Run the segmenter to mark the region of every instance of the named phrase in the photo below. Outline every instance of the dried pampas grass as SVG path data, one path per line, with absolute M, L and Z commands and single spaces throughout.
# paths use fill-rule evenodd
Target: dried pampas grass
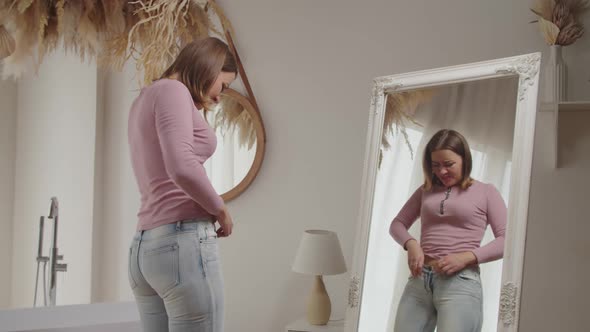
M 94 57 L 99 51 L 101 47 L 101 35 L 107 30 L 106 17 L 102 5 L 93 0 L 53 0 L 49 1 L 37 0 L 33 1 L 27 0 L 15 0 L 8 6 L 0 6 L 0 13 L 5 21 L 11 25 L 16 42 L 14 52 L 4 60 L 4 76 L 18 78 L 32 67 L 36 73 L 43 60 L 44 56 L 57 48 L 61 40 L 66 51 L 72 51 L 85 59 Z
M 149 83 L 160 76 L 164 70 L 173 60 L 183 46 L 196 39 L 214 33 L 224 39 L 226 31 L 234 32 L 221 7 L 212 0 L 21 0 L 0 0 L 0 26 L 4 26 L 0 33 L 0 53 L 4 58 L 5 75 L 17 78 L 28 69 L 38 67 L 46 54 L 54 50 L 61 42 L 66 51 L 75 53 L 85 60 L 96 59 L 99 65 L 113 68 L 119 70 L 131 57 L 137 61 L 137 70 L 143 73 L 143 83 Z M 210 16 L 210 12 L 218 17 L 223 32 L 216 28 Z
M 132 40 L 129 44 L 129 33 L 132 27 L 136 25 L 139 21 L 140 16 L 136 14 L 140 7 L 136 4 L 134 4 L 124 1 L 121 7 L 122 12 L 121 15 L 124 18 L 122 31 L 119 33 L 109 34 L 103 42 L 103 47 L 97 59 L 99 66 L 108 67 L 118 71 L 122 70 L 125 63 L 133 56 L 132 51 L 136 51 L 138 47 Z
M 16 3 L 16 7 L 19 13 L 23 13 L 24 12 L 31 6 L 34 1 L 35 0 L 16 0 L 15 3 Z
M 542 17 L 539 17 L 539 27 L 545 40 L 545 41 L 548 45 L 552 45 L 556 44 L 556 43 L 560 30 L 555 24 L 550 21 L 547 20 Z
M 379 167 L 383 156 L 383 151 L 387 150 L 391 148 L 390 142 L 388 140 L 388 136 L 398 135 L 402 135 L 409 150 L 412 158 L 414 158 L 414 150 L 410 142 L 406 129 L 409 124 L 413 124 L 422 127 L 423 125 L 416 121 L 414 116 L 419 106 L 430 101 L 434 95 L 433 89 L 422 89 L 418 90 L 392 93 L 387 95 L 382 137 L 381 148 L 379 159 Z
M 11 54 L 15 51 L 15 41 L 13 37 L 11 36 L 3 25 L 0 25 L 0 59 L 3 59 Z
M 233 28 L 229 20 L 228 20 L 220 6 L 214 1 L 216 0 L 209 0 L 207 6 L 211 8 L 215 14 L 219 19 L 221 25 L 225 31 L 221 32 L 216 29 L 212 28 L 213 32 L 219 35 L 220 36 L 225 36 L 225 32 L 228 31 L 230 34 L 235 35 Z
M 126 5 L 126 1 L 112 0 L 101 0 L 99 5 L 102 6 L 102 10 L 104 13 L 104 22 L 105 28 L 104 30 L 108 37 L 115 36 L 119 34 L 124 33 L 126 28 L 126 19 L 124 15 L 124 9 Z
M 40 35 L 42 35 L 47 21 L 47 6 L 45 1 L 32 1 L 18 0 L 12 3 L 11 11 L 10 9 L 7 15 L 12 15 L 15 32 L 15 49 L 9 56 L 4 59 L 4 64 L 3 77 L 13 76 L 17 78 L 27 71 L 32 62 L 36 70 L 40 62 L 36 55 L 35 47 L 38 44 Z
M 182 46 L 194 39 L 207 36 L 212 24 L 206 12 L 196 2 L 189 0 L 170 1 L 166 0 L 153 0 L 149 2 L 137 1 L 130 3 L 138 6 L 134 13 L 140 19 L 130 30 L 128 36 L 128 47 L 136 57 L 138 70 L 144 69 L 144 83 L 149 83 L 160 76 L 180 51 Z
M 545 19 L 546 20 L 551 21 L 554 6 L 555 6 L 554 0 L 535 0 L 532 7 L 531 6 L 531 11 L 536 14 L 536 15 Z
M 38 51 L 39 58 L 38 63 L 40 64 L 45 55 L 51 52 L 57 48 L 59 39 L 57 13 L 58 7 L 48 7 L 45 25 L 43 29 L 39 34 L 39 38 Z
M 182 49 L 185 45 L 198 38 L 208 35 L 210 29 L 213 25 L 211 23 L 208 15 L 204 8 L 193 2 L 191 2 L 185 15 L 180 18 L 178 26 L 178 32 L 179 48 Z
M 587 11 L 590 7 L 590 2 L 587 0 L 536 0 L 530 10 L 537 15 L 538 19 L 532 22 L 538 22 L 540 30 L 545 40 L 548 45 L 557 45 L 566 46 L 572 44 L 582 36 L 584 32 L 584 28 L 580 20 L 581 15 Z

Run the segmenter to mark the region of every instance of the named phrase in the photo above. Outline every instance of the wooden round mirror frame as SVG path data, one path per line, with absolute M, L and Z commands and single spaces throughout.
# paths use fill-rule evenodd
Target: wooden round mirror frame
M 248 172 L 241 182 L 231 189 L 221 195 L 225 202 L 230 201 L 242 194 L 250 185 L 256 177 L 261 167 L 265 152 L 266 138 L 265 130 L 262 119 L 259 112 L 249 99 L 233 89 L 230 88 L 225 90 L 222 94 L 234 99 L 243 106 L 245 111 L 251 116 L 256 134 L 256 150 L 254 160 Z

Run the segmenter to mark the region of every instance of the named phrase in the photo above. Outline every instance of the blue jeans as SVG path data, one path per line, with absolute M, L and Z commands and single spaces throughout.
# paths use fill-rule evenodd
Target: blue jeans
M 481 331 L 483 320 L 483 297 L 479 269 L 475 267 L 467 268 L 451 276 L 437 275 L 431 267 L 425 266 L 421 277 L 411 277 L 407 284 L 401 297 L 397 312 L 394 332 L 433 332 L 437 327 L 437 332 L 477 332 Z
M 137 305 L 144 332 L 219 332 L 223 331 L 223 284 L 218 249 L 217 237 L 213 223 L 209 220 L 187 220 L 136 233 L 129 250 L 129 262 L 128 277 Z

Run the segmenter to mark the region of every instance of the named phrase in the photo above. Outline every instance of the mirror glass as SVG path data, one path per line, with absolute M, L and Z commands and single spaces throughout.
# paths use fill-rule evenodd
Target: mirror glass
M 257 112 L 248 99 L 234 90 L 228 88 L 222 95 L 220 103 L 206 115 L 209 123 L 215 130 L 217 135 L 217 148 L 212 157 L 205 162 L 206 171 L 216 191 L 222 195 L 228 193 L 243 181 L 254 165 L 258 145 L 257 138 L 257 130 L 263 127 L 257 116 Z
M 498 190 L 507 206 L 511 172 L 511 162 L 518 89 L 518 75 L 499 78 L 479 80 L 390 93 L 386 95 L 385 123 L 381 143 L 378 172 L 376 178 L 370 227 L 358 331 L 393 331 L 399 301 L 410 276 L 407 260 L 407 253 L 391 236 L 389 230 L 392 221 L 409 198 L 424 181 L 422 167 L 423 152 L 426 144 L 439 129 L 453 129 L 464 135 L 470 146 L 473 160 L 472 177 L 477 181 L 493 184 Z M 481 264 L 481 279 L 483 291 L 484 322 L 482 332 L 496 331 L 502 273 L 502 260 Z M 420 218 L 408 230 L 413 237 L 420 240 Z M 487 227 L 481 246 L 495 238 L 491 228 Z

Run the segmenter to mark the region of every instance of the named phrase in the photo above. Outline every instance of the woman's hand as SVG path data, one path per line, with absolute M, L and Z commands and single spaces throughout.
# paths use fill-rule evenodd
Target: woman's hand
M 477 259 L 475 255 L 471 252 L 463 252 L 461 253 L 451 254 L 444 257 L 437 261 L 436 268 L 437 266 L 436 272 L 440 274 L 451 275 L 455 273 L 460 271 L 469 265 L 477 263 Z
M 408 265 L 412 276 L 417 277 L 422 274 L 422 270 L 424 263 L 424 254 L 422 249 L 416 240 L 412 239 L 406 242 L 406 248 L 408 252 Z
M 218 237 L 227 237 L 232 234 L 233 224 L 233 220 L 226 206 L 225 205 L 223 209 L 221 212 L 217 217 L 217 221 L 219 222 L 220 226 L 216 231 Z

